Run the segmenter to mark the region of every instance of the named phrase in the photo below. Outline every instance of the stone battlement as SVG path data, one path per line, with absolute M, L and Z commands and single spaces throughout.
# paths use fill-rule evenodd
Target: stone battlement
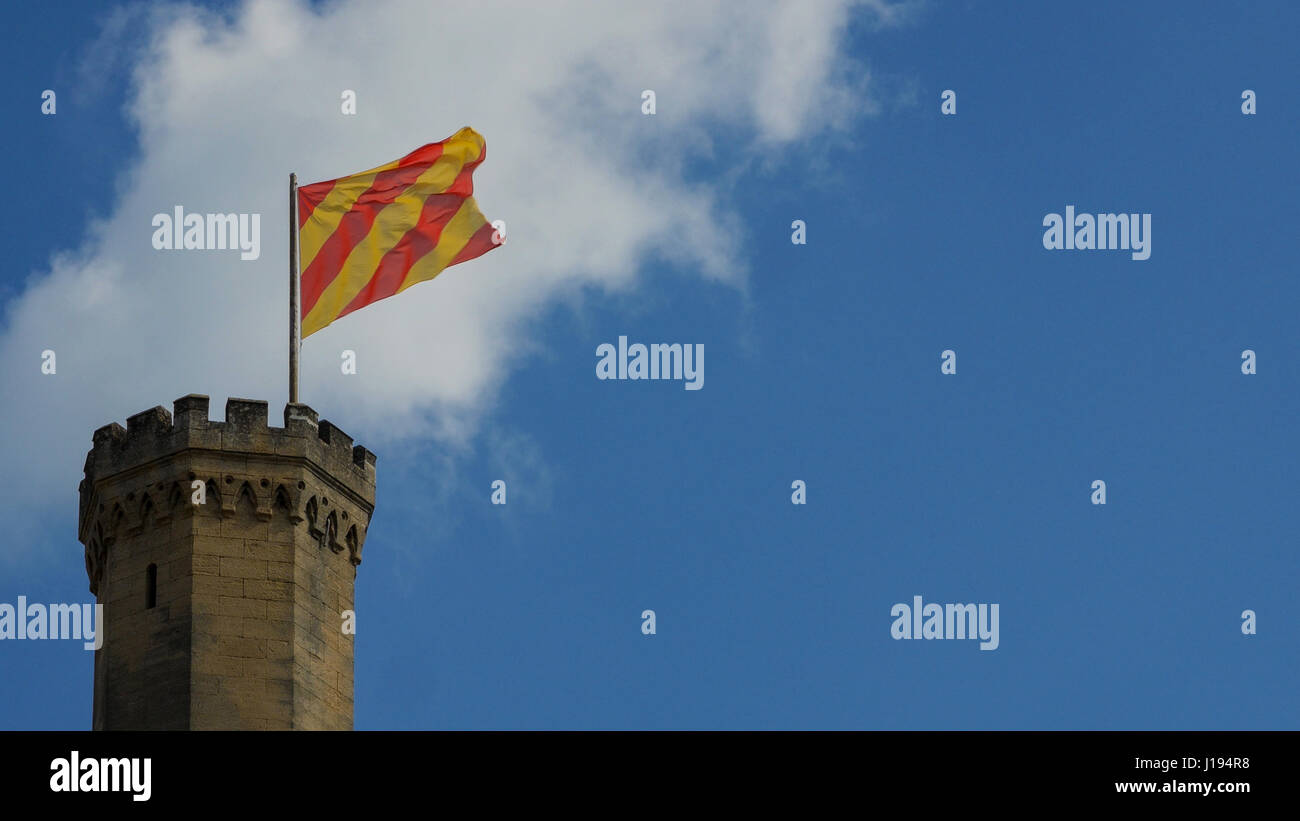
M 174 414 L 159 406 L 128 417 L 126 429 L 114 422 L 97 429 L 85 465 L 86 479 L 92 483 L 98 478 L 118 474 L 188 449 L 301 457 L 346 483 L 363 498 L 373 499 L 376 457 L 372 451 L 353 443 L 353 439 L 328 421 L 318 419 L 318 414 L 306 404 L 286 404 L 283 428 L 269 427 L 267 401 L 228 398 L 224 422 L 209 420 L 209 396 L 191 394 L 174 401 Z

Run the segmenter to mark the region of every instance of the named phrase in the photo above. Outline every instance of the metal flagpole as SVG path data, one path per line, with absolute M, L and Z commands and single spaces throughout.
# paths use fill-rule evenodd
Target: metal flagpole
M 298 360 L 300 344 L 300 288 L 298 234 L 298 210 L 296 173 L 291 173 L 289 185 L 290 207 L 289 244 L 290 266 L 289 369 L 289 403 L 295 404 L 299 403 L 298 381 Z

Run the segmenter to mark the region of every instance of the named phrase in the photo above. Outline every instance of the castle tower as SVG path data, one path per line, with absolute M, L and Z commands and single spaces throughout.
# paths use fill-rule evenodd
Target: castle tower
M 344 612 L 353 610 L 355 574 L 374 504 L 376 457 L 302 403 L 286 405 L 283 428 L 269 428 L 267 402 L 229 398 L 223 423 L 208 420 L 209 397 L 191 394 L 174 402 L 174 416 L 159 406 L 95 431 L 80 488 L 79 540 L 83 543 L 90 590 L 103 606 L 103 644 L 94 661 L 94 729 L 352 729 L 353 717 L 353 635 L 344 632 Z

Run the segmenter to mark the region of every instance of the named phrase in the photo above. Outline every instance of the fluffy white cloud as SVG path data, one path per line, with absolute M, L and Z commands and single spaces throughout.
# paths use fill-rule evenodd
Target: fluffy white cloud
M 620 3 L 575 2 L 434 4 L 421 0 L 373 0 L 310 5 L 290 0 L 253 0 L 227 15 L 174 5 L 108 24 L 110 42 L 87 48 L 91 61 L 119 52 L 113 37 L 146 38 L 137 54 L 126 106 L 139 135 L 139 159 L 123 173 L 118 200 L 77 249 L 52 249 L 51 265 L 8 305 L 0 343 L 4 452 L 24 469 L 3 472 L 1 498 L 31 513 L 74 510 L 76 485 L 93 428 L 190 392 L 209 393 L 217 415 L 228 395 L 270 399 L 274 421 L 286 396 L 287 174 L 293 169 L 304 183 L 370 168 L 470 124 L 488 139 L 488 159 L 476 174 L 478 201 L 489 218 L 508 221 L 506 247 L 333 324 L 304 342 L 302 397 L 374 449 L 409 435 L 464 442 L 528 347 L 529 322 L 559 298 L 571 299 L 585 289 L 635 289 L 638 269 L 653 251 L 723 283 L 743 284 L 742 232 L 721 188 L 685 177 L 682 160 L 701 155 L 742 163 L 775 145 L 804 143 L 871 107 L 864 93 L 865 73 L 842 54 L 844 25 L 852 13 L 877 26 L 897 23 L 899 10 L 878 0 L 857 5 L 829 0 Z M 261 258 L 242 262 L 234 252 L 155 251 L 150 218 L 177 205 L 199 212 L 253 212 L 262 214 Z M 58 352 L 58 376 L 43 378 L 32 364 L 46 347 Z M 339 379 L 340 350 L 357 351 L 360 375 Z M 639 96 L 648 87 L 658 94 L 657 116 L 642 117 Z M 344 88 L 357 93 L 357 116 L 339 113 Z

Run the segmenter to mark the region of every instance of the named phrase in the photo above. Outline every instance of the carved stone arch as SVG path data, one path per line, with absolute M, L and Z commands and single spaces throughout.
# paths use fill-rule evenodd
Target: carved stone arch
M 98 596 L 99 588 L 103 578 L 106 553 L 101 540 L 97 535 L 90 539 L 85 548 L 85 565 L 89 583 L 89 589 L 92 594 Z
M 250 481 L 244 481 L 240 486 L 234 497 L 234 508 L 237 513 L 241 511 L 243 506 L 243 502 L 247 500 L 250 511 L 256 513 L 258 505 L 256 492 Z
M 180 484 L 178 481 L 172 483 L 168 491 L 166 506 L 169 511 L 175 511 L 180 507 L 183 500 L 183 493 L 180 488 Z
M 129 493 L 126 498 L 127 504 L 124 509 L 123 528 L 121 532 L 128 536 L 138 535 L 146 525 L 145 516 L 152 515 L 153 507 L 152 500 L 147 492 L 142 492 L 139 499 L 134 498 L 134 493 Z
M 222 498 L 219 486 L 215 478 L 209 478 L 205 484 L 204 508 L 211 510 L 220 516 L 222 512 Z
M 305 514 L 308 525 L 308 531 L 310 536 L 319 540 L 323 532 L 320 525 L 324 523 L 319 521 L 319 511 L 317 498 L 313 495 L 308 501 L 305 508 Z
M 343 550 L 344 545 L 340 544 L 338 538 L 338 520 L 337 511 L 331 511 L 325 519 L 321 543 L 323 547 L 328 546 L 333 552 L 338 553 Z
M 277 498 L 283 490 L 284 497 L 288 502 L 287 513 L 291 522 L 296 525 L 304 520 L 305 514 L 303 507 L 303 488 L 299 486 L 301 482 L 290 481 L 283 482 L 277 486 L 276 494 Z
M 361 563 L 361 555 L 364 538 L 364 530 L 358 530 L 358 526 L 354 524 L 349 529 L 345 539 L 349 554 L 349 560 L 354 567 Z
M 273 496 L 272 510 L 280 512 L 292 517 L 294 511 L 294 506 L 290 495 L 284 484 L 282 483 L 276 486 Z
M 139 509 L 138 522 L 138 526 L 142 529 L 153 524 L 153 521 L 158 511 L 150 492 L 143 492 Z
M 108 515 L 106 532 L 103 537 L 103 543 L 106 547 L 112 545 L 116 540 L 124 528 L 126 523 L 126 512 L 120 502 L 115 502 Z
M 94 526 L 92 534 L 85 547 L 85 563 L 90 593 L 97 595 L 104 575 L 107 553 L 102 522 L 97 522 Z

